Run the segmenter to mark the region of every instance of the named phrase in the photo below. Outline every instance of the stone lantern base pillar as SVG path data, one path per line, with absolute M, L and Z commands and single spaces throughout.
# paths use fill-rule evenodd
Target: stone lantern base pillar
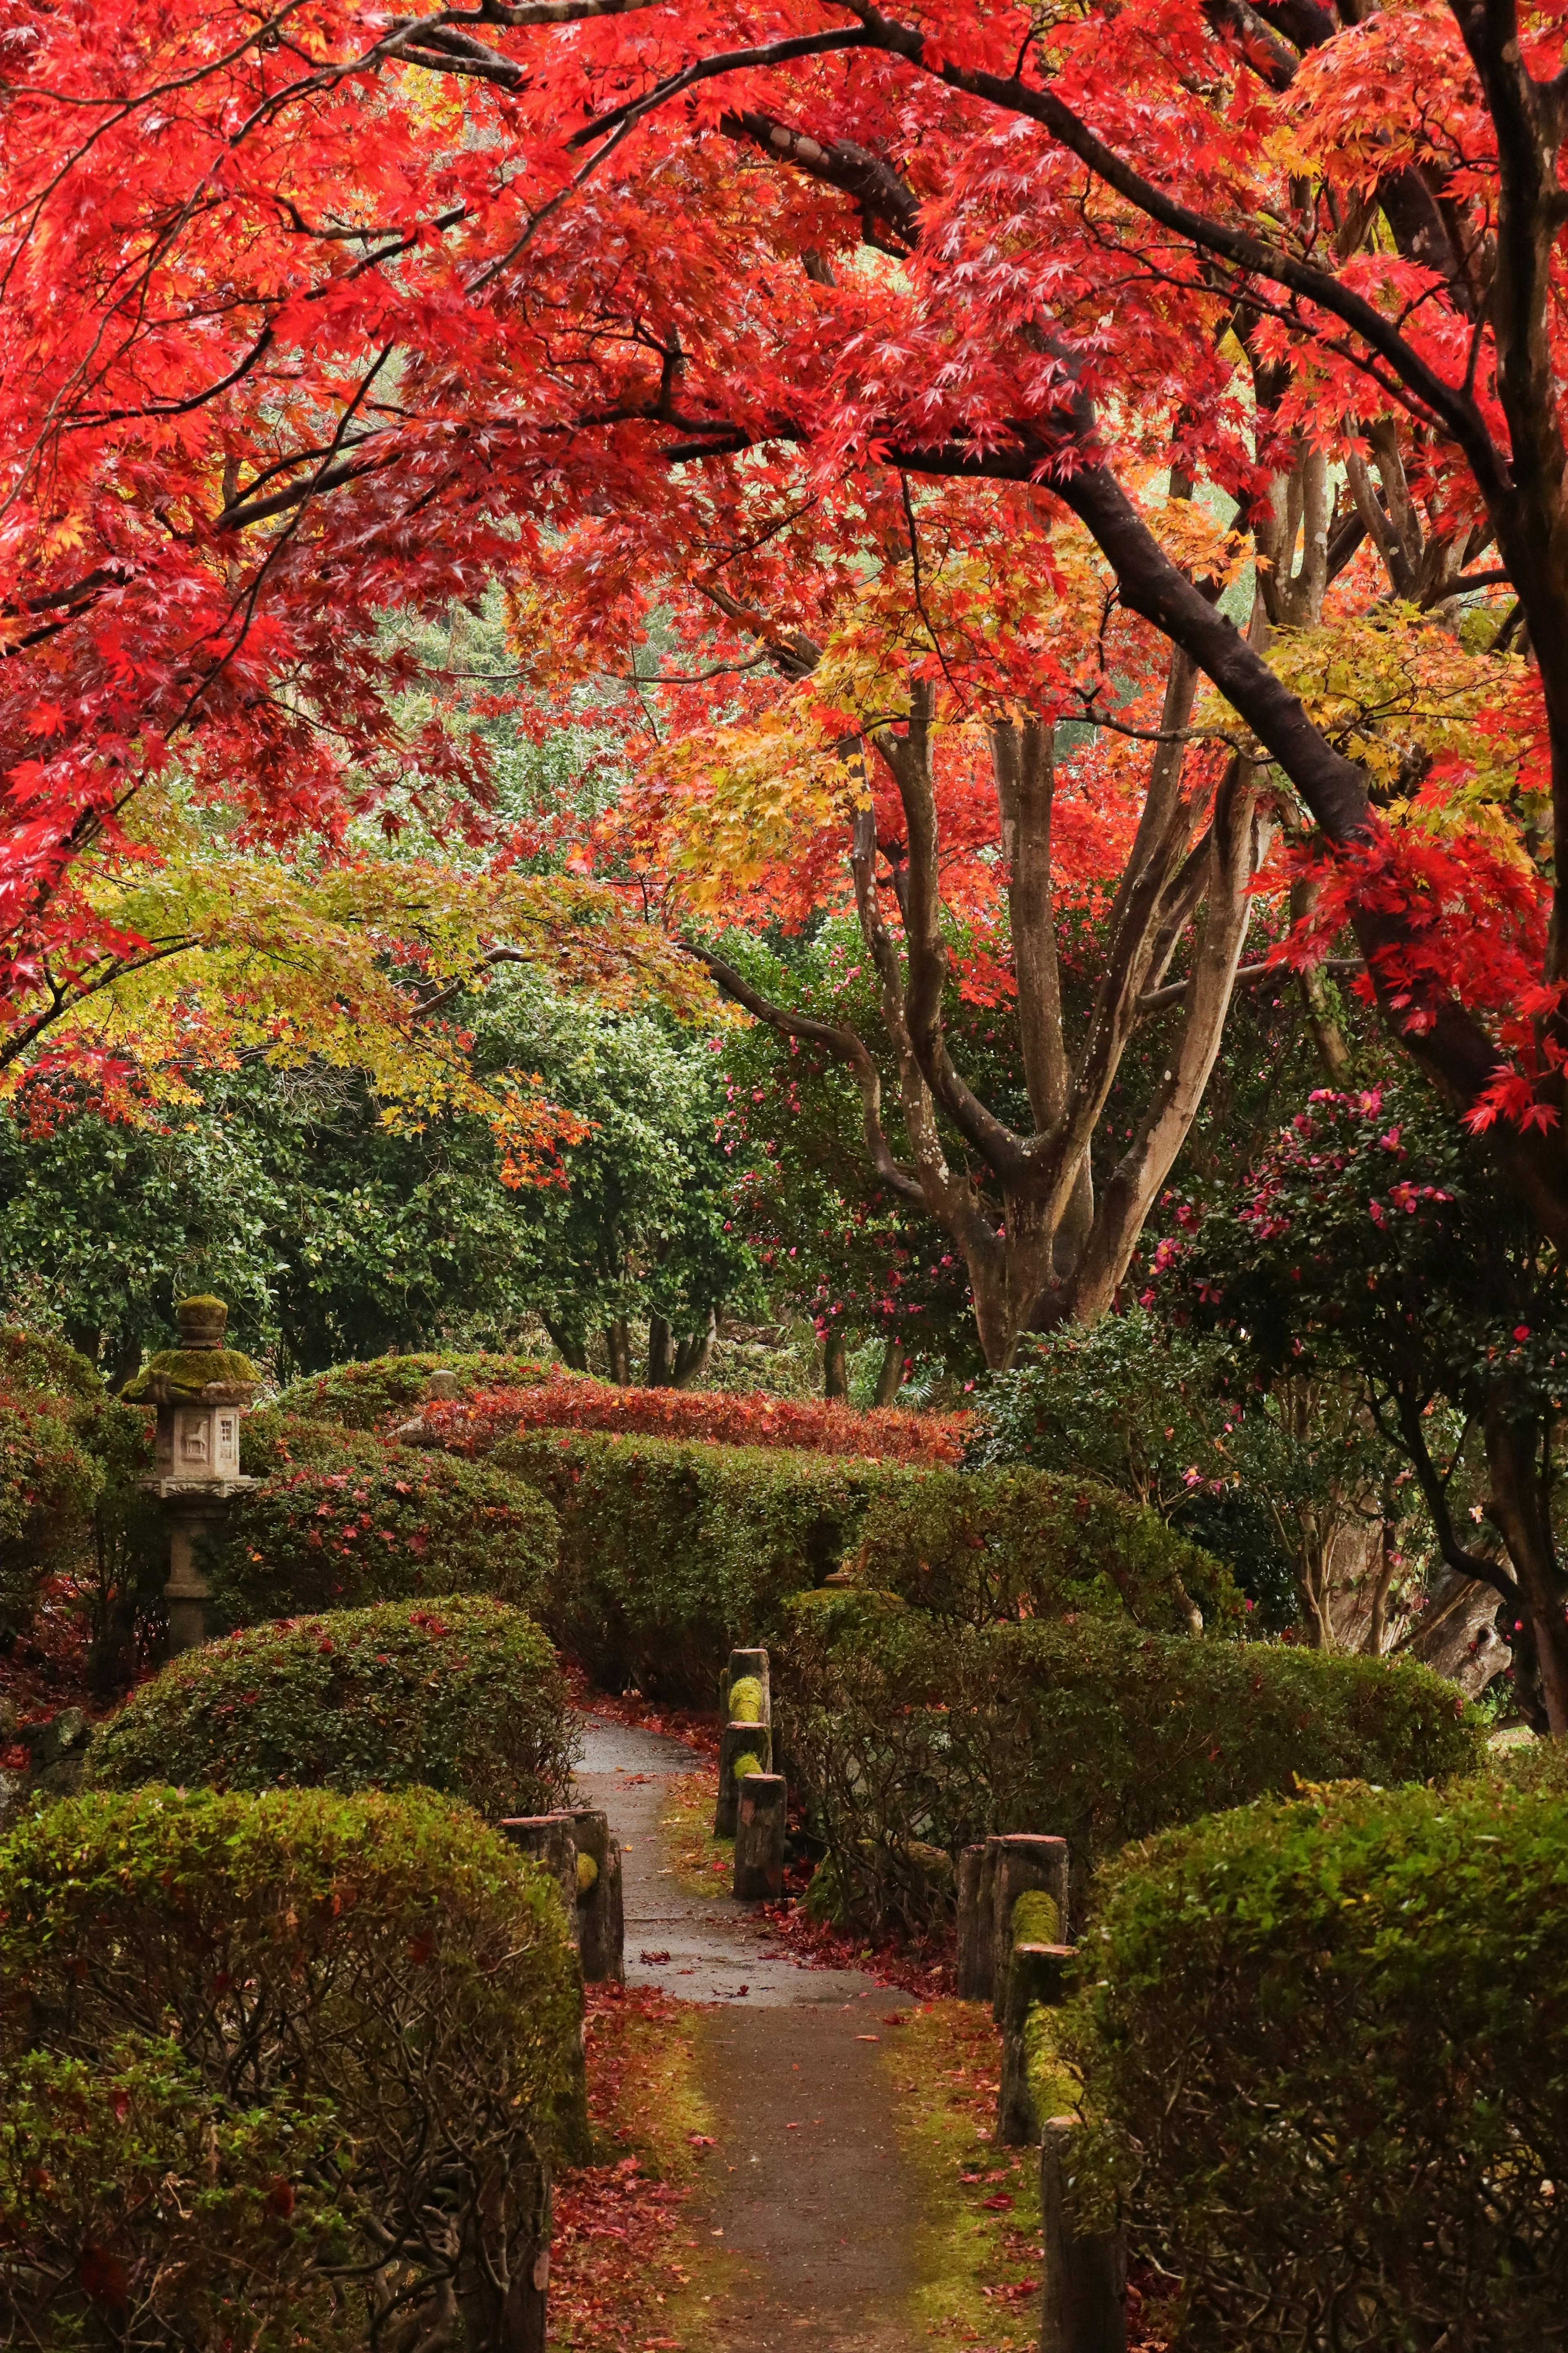
M 205 1538 L 221 1524 L 229 1499 L 256 1482 L 245 1477 L 197 1483 L 165 1480 L 147 1480 L 146 1486 L 164 1503 L 169 1527 L 170 1573 L 164 1588 L 169 1626 L 167 1651 L 170 1656 L 202 1644 L 207 1639 L 206 1610 L 211 1586 L 197 1566 L 198 1550 Z

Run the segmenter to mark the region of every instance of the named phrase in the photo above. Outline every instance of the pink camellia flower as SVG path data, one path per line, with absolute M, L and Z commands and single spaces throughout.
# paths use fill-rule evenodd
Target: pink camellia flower
M 1531 1335 L 1531 1327 L 1522 1324 L 1513 1328 L 1513 1337 L 1518 1342 L 1523 1342 L 1528 1340 Z

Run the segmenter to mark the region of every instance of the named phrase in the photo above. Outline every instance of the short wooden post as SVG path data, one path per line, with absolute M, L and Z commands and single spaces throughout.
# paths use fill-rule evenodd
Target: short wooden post
M 1058 2116 L 1046 2122 L 1042 2137 L 1041 2182 L 1044 2289 L 1040 2353 L 1127 2353 L 1125 2238 L 1120 2228 L 1105 2233 L 1079 2233 L 1071 2215 L 1073 2139 L 1080 2128 L 1073 2118 Z
M 974 1999 L 990 2002 L 994 1991 L 994 1885 L 997 1841 L 994 1836 L 984 1842 L 975 1895 L 975 1926 L 972 1977 Z
M 1041 2126 L 1029 2079 L 1026 2022 L 1036 2007 L 1057 2008 L 1061 2003 L 1067 1969 L 1074 1957 L 1073 1948 L 1065 1945 L 1026 1943 L 1016 1945 L 1011 1952 L 1003 2026 L 1003 2048 L 997 2113 L 996 2141 L 1003 2146 L 1027 2147 L 1039 2141 Z
M 719 1785 L 714 1820 L 714 1837 L 736 1836 L 739 1790 L 733 1767 L 747 1755 L 754 1755 L 764 1773 L 772 1767 L 772 1735 L 766 1723 L 732 1721 L 725 1725 L 721 1736 Z
M 583 1981 L 575 1819 L 572 1812 L 561 1811 L 542 1816 L 502 1819 L 496 1826 L 507 1841 L 549 1870 L 560 1892 L 570 1937 L 576 1955 L 579 2010 L 576 2043 L 567 2086 L 558 2098 L 556 2115 L 556 2147 L 564 2163 L 578 2165 L 589 2162 L 593 2151 L 587 2094 L 582 1992 Z
M 959 1999 L 977 2000 L 988 1997 L 990 1986 L 983 1982 L 980 1894 L 985 1851 L 984 1841 L 964 1847 L 959 1855 L 957 1873 L 957 1939 L 956 1989 Z
M 1000 2025 L 1005 2014 L 1007 1973 L 1013 1943 L 1013 1912 L 1019 1895 L 1037 1890 L 1049 1895 L 1057 1909 L 1057 1941 L 1066 1941 L 1068 1913 L 1068 1853 L 1065 1839 L 1030 1834 L 1006 1834 L 988 1841 L 994 1851 L 992 1926 L 993 1968 L 992 1989 L 994 2019 Z
M 749 1903 L 777 1899 L 783 1892 L 787 1789 L 784 1776 L 764 1773 L 747 1775 L 740 1783 L 732 1887 L 736 1898 Z
M 619 1843 L 611 1836 L 605 1812 L 581 1808 L 571 1810 L 575 1849 L 576 1905 L 583 1969 L 585 1983 L 619 1982 L 624 1977 L 624 1910 Z
M 762 1703 L 757 1720 L 771 1725 L 771 1687 L 769 1654 L 764 1646 L 732 1650 L 721 1683 L 721 1712 L 728 1718 L 731 1714 L 729 1696 L 737 1683 L 753 1679 L 761 1684 Z

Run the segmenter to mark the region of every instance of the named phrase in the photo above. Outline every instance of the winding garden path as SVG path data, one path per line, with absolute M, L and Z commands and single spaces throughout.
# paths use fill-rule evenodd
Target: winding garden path
M 590 1717 L 577 1781 L 586 1801 L 606 1811 L 623 1849 L 627 1982 L 651 1984 L 702 2010 L 698 2048 L 717 2142 L 707 2161 L 700 2223 L 727 2253 L 702 2334 L 716 2353 L 773 2353 L 779 2348 L 821 2347 L 836 2353 L 906 2353 L 917 2193 L 898 2146 L 890 2077 L 879 2062 L 880 2021 L 909 2001 L 858 1972 L 805 1968 L 778 1950 L 719 1879 L 714 1894 L 697 1894 L 683 1877 L 661 1820 L 673 1778 L 693 1772 L 692 1752 L 672 1739 Z

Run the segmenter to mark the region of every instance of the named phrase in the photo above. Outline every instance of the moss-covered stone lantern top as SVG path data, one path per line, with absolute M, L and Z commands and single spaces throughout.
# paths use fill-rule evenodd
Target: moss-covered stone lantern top
M 141 1373 L 121 1392 L 127 1402 L 163 1405 L 199 1401 L 242 1406 L 248 1403 L 260 1381 L 259 1370 L 247 1355 L 225 1345 L 227 1309 L 223 1300 L 205 1293 L 180 1301 L 174 1309 L 180 1345 L 154 1354 Z

